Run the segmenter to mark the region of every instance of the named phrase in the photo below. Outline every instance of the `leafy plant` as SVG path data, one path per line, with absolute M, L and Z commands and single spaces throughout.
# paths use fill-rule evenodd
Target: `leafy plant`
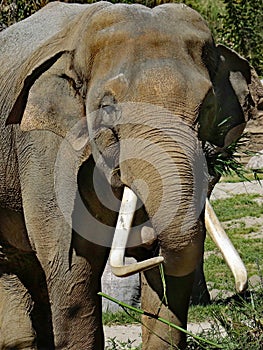
M 0 3 L 0 23 L 2 23 L 7 26 L 9 26 L 14 23 L 23 19 L 31 15 L 44 6 L 50 1 L 46 0 L 33 0 L 29 1 L 19 0 L 2 0 Z
M 239 138 L 227 146 L 221 149 L 215 146 L 208 142 L 204 143 L 204 153 L 206 158 L 209 174 L 213 176 L 226 176 L 235 174 L 243 181 L 248 180 L 246 177 L 247 171 L 244 166 L 241 162 L 241 154 L 248 154 L 248 152 L 243 150 L 247 142 L 246 134 L 242 134 Z
M 263 76 L 263 61 L 262 52 L 263 48 L 262 44 L 263 40 L 262 4 L 262 0 L 224 0 L 225 6 L 225 13 L 221 17 L 223 25 L 221 28 L 218 28 L 218 40 L 237 51 L 243 56 L 250 61 L 257 71 L 259 75 Z
M 115 336 L 114 338 L 109 338 L 106 345 L 105 350 L 141 350 L 141 345 L 137 346 L 136 346 L 132 344 L 136 341 L 132 341 L 129 339 L 125 342 L 117 340 Z

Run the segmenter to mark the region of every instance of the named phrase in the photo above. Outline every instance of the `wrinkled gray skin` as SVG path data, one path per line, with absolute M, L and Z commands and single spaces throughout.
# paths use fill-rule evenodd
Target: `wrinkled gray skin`
M 136 214 L 135 224 L 149 220 L 159 238 L 153 242 L 127 250 L 127 254 L 134 255 L 139 261 L 160 253 L 164 256 L 164 269 L 167 288 L 167 301 L 160 307 L 163 291 L 158 268 L 143 274 L 142 307 L 149 312 L 160 315 L 186 328 L 188 303 L 192 288 L 195 268 L 202 258 L 204 234 L 203 193 L 198 196 L 194 192 L 196 181 L 205 182 L 205 169 L 194 169 L 200 143 L 208 142 L 223 148 L 240 135 L 247 120 L 255 114 L 258 98 L 255 93 L 256 78 L 251 76 L 251 69 L 246 61 L 223 46 L 215 46 L 205 23 L 197 13 L 183 5 L 173 4 L 160 6 L 152 10 L 138 5 L 117 5 L 101 2 L 90 5 L 52 3 L 29 18 L 1 32 L 0 43 L 1 70 L 0 75 L 1 134 L 0 139 L 0 230 L 2 251 L 1 258 L 1 325 L 0 349 L 103 349 L 104 345 L 101 319 L 100 280 L 108 255 L 117 213 L 105 208 L 98 198 L 93 187 L 94 159 L 99 163 L 96 180 L 105 198 L 111 195 L 109 180 L 116 198 L 121 198 L 123 184 L 132 187 L 144 205 Z M 186 338 L 181 332 L 168 330 L 164 326 L 145 316 L 144 322 L 161 335 L 161 339 L 143 329 L 143 349 L 167 349 L 169 340 L 183 350 Z M 93 240 L 99 235 L 100 224 L 95 225 L 79 211 L 75 200 L 76 184 L 86 206 L 96 219 L 108 225 L 107 236 L 103 236 L 104 246 Z M 64 142 L 59 166 L 56 162 L 60 147 L 68 131 L 82 119 L 83 131 L 74 132 L 70 140 Z M 128 158 L 129 148 L 119 142 L 129 138 L 137 140 L 132 153 L 134 157 Z M 138 150 L 144 140 L 164 151 L 154 153 L 148 148 Z M 72 229 L 76 223 L 83 223 L 81 236 Z M 177 175 L 167 165 L 167 158 L 176 164 Z M 162 179 L 170 189 L 162 199 Z M 61 209 L 56 191 L 66 198 Z M 146 111 L 149 105 L 155 107 L 159 115 Z M 147 104 L 137 110 L 130 102 Z M 85 140 L 87 119 L 89 140 Z M 157 212 L 160 201 L 165 205 Z M 167 216 L 172 219 L 167 227 Z M 191 199 L 196 195 L 194 207 Z M 55 177 L 57 165 L 59 176 Z

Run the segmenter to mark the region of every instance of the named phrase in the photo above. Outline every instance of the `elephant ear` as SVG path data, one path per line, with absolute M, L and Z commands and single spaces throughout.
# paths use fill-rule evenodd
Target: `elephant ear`
M 73 54 L 83 30 L 94 13 L 111 4 L 104 2 L 89 5 L 71 4 L 57 2 L 49 4 L 28 18 L 8 28 L 0 34 L 0 60 L 1 64 L 0 81 L 0 101 L 1 119 L 7 124 L 21 123 L 27 105 L 30 90 L 37 80 L 41 79 L 43 73 L 48 72 L 55 63 L 61 61 L 58 65 L 62 67 L 65 61 L 69 60 L 69 55 Z M 51 122 L 46 120 L 47 113 L 38 113 L 38 118 L 34 119 L 34 113 L 23 121 L 23 130 L 42 129 L 49 130 L 64 136 L 66 130 L 60 130 L 55 127 L 59 124 L 55 121 Z M 30 101 L 36 99 L 37 90 L 35 87 L 35 91 Z M 28 111 L 32 111 L 32 105 L 28 107 Z M 52 91 L 47 91 L 47 95 L 51 95 Z M 62 77 L 64 72 L 60 72 Z
M 236 140 L 241 136 L 247 122 L 250 118 L 256 118 L 263 99 L 262 86 L 258 77 L 254 69 L 249 65 L 248 61 L 241 57 L 237 53 L 222 45 L 217 45 L 214 57 L 209 61 L 214 63 L 207 64 L 213 86 L 207 95 L 200 110 L 199 121 L 199 135 L 201 140 L 209 142 L 220 147 L 226 147 Z

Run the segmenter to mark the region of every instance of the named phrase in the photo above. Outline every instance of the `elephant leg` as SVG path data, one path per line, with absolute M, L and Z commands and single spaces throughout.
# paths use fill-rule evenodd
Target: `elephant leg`
M 100 279 L 106 262 L 108 250 L 107 248 L 90 243 L 73 232 L 72 225 L 72 217 L 81 220 L 77 213 L 74 217 L 74 200 L 76 193 L 75 184 L 73 179 L 76 172 L 75 158 L 71 163 L 69 158 L 67 164 L 67 169 L 54 169 L 61 140 L 53 133 L 36 131 L 28 134 L 18 133 L 17 146 L 18 150 L 18 158 L 20 165 L 20 178 L 22 190 L 23 208 L 28 236 L 45 275 L 49 299 L 51 307 L 52 323 L 56 349 L 87 350 L 102 350 L 104 346 L 103 331 L 101 319 L 101 299 L 97 294 L 100 290 Z M 64 202 L 68 216 L 64 217 L 62 210 L 59 206 L 58 191 L 61 196 L 66 193 L 68 199 Z M 88 223 L 85 227 L 86 232 L 92 236 L 97 233 L 89 232 L 90 228 Z M 57 174 L 61 172 L 60 181 L 56 182 Z M 54 186 L 58 184 L 58 189 Z M 63 156 L 67 157 L 67 153 Z
M 18 293 L 22 287 L 29 293 L 31 299 L 31 303 L 27 302 L 27 307 L 31 312 L 25 310 L 24 314 L 31 318 L 27 321 L 32 323 L 34 337 L 36 340 L 36 346 L 40 349 L 52 349 L 54 345 L 51 317 L 50 305 L 46 286 L 45 275 L 37 258 L 30 245 L 28 238 L 23 213 L 5 208 L 0 208 L 1 219 L 0 220 L 0 228 L 3 253 L 6 259 L 2 264 L 2 269 L 5 275 L 10 274 L 14 275 L 16 283 L 13 281 L 14 287 L 10 291 L 11 295 L 13 289 L 14 293 Z M 9 287 L 4 289 L 8 291 Z
M 30 321 L 32 331 L 28 331 L 28 336 L 31 335 L 35 340 L 36 345 L 38 349 L 49 350 L 54 348 L 54 342 L 51 318 L 51 310 L 44 273 L 34 253 L 32 252 L 22 252 L 17 249 L 6 244 L 4 249 L 7 253 L 7 262 L 5 268 L 5 272 L 2 278 L 5 280 L 10 273 L 14 280 L 10 278 L 10 288 L 8 285 L 8 281 L 4 284 L 5 288 L 2 289 L 11 293 L 19 294 L 19 298 L 21 293 L 27 296 L 26 302 L 23 302 L 22 297 L 20 302 L 22 309 L 24 303 L 26 306 L 23 315 L 28 319 L 27 322 L 22 322 L 23 325 Z
M 84 259 L 88 267 L 88 273 L 82 277 L 86 279 L 87 288 L 85 292 L 87 296 L 83 300 L 84 307 L 86 311 L 85 315 L 86 323 L 84 331 L 88 336 L 89 344 L 85 346 L 85 349 L 100 350 L 104 350 L 104 336 L 102 322 L 102 299 L 98 294 L 101 290 L 101 279 L 109 254 L 109 248 L 95 244 L 86 240 L 86 239 L 74 232 L 72 242 L 72 247 L 79 259 Z
M 198 265 L 196 269 L 195 276 L 192 293 L 191 296 L 191 304 L 194 305 L 208 305 L 210 302 L 210 295 L 207 286 L 204 273 L 203 266 L 204 263 L 203 258 Z
M 62 255 L 57 255 L 50 263 L 52 269 L 46 269 L 47 281 L 44 277 L 43 269 L 40 267 L 38 273 L 32 272 L 30 277 L 30 271 L 25 269 L 19 275 L 24 284 L 27 285 L 34 302 L 34 306 L 30 314 L 34 328 L 37 334 L 37 341 L 38 349 L 48 350 L 57 349 L 77 349 L 100 350 L 104 349 L 104 340 L 101 315 L 102 310 L 101 299 L 97 294 L 101 289 L 100 279 L 107 257 L 107 249 L 93 245 L 75 234 L 72 240 L 72 249 L 71 264 L 64 262 Z
M 38 204 L 27 216 L 29 207 L 25 204 L 24 209 L 28 233 L 33 246 L 37 254 L 38 265 L 31 265 L 33 257 L 29 258 L 28 271 L 21 269 L 19 274 L 22 281 L 30 290 L 31 295 L 37 302 L 32 314 L 32 321 L 43 337 L 37 339 L 47 341 L 48 328 L 52 328 L 48 317 L 50 312 L 45 313 L 41 312 L 51 308 L 52 325 L 55 345 L 51 342 L 49 346 L 44 345 L 41 349 L 75 349 L 100 350 L 104 349 L 103 331 L 101 321 L 101 301 L 97 294 L 100 290 L 100 279 L 106 258 L 107 249 L 102 247 L 96 247 L 76 235 L 72 238 L 72 230 L 64 220 L 49 220 L 48 224 L 44 224 L 46 220 L 41 217 L 43 205 Z M 33 266 L 40 269 L 38 273 L 33 273 Z
M 70 250 L 67 255 L 67 259 L 65 262 L 65 252 L 58 251 L 50 263 L 50 268 L 46 266 L 42 255 L 42 262 L 47 278 L 47 287 L 50 301 L 55 344 L 55 349 L 70 349 L 104 350 L 104 339 L 101 314 L 102 314 L 102 306 L 101 299 L 97 294 L 101 289 L 100 279 L 108 256 L 106 248 L 97 246 L 88 242 L 73 232 L 73 237 Z M 59 249 L 63 249 L 62 245 Z M 53 347 L 47 349 L 51 350 Z
M 51 308 L 48 293 L 46 281 L 44 272 L 37 258 L 34 253 L 24 253 L 20 255 L 20 261 L 24 262 L 22 266 L 18 266 L 16 273 L 20 280 L 30 293 L 33 303 L 32 310 L 31 308 L 30 316 L 32 323 L 36 336 L 36 340 L 37 348 L 43 350 L 49 350 L 54 348 L 54 340 L 52 324 L 51 313 Z
M 28 292 L 16 275 L 4 273 L 0 278 L 0 349 L 21 349 L 36 350 L 37 348 L 35 341 L 35 336 L 30 317 L 30 311 L 32 307 L 32 300 Z
M 187 329 L 187 314 L 195 276 L 195 270 L 203 255 L 204 232 L 203 227 L 203 223 L 199 220 L 198 227 L 198 232 L 194 239 L 186 246 L 180 250 L 166 250 L 162 247 L 162 254 L 166 253 L 164 263 L 164 281 L 162 281 L 161 274 L 157 268 L 144 272 L 144 278 L 142 288 L 142 307 L 145 311 L 158 316 L 182 328 Z M 186 348 L 186 334 L 181 331 L 164 324 L 157 320 L 146 315 L 142 318 L 148 328 L 143 330 L 143 349 L 152 350 L 178 349 L 182 350 Z
M 163 289 L 159 271 L 156 269 L 147 271 L 142 274 L 142 309 L 145 311 L 163 318 L 168 321 L 186 329 L 187 323 L 187 314 L 190 296 L 195 273 L 182 277 L 165 276 L 167 290 L 166 297 L 168 300 L 169 308 L 165 305 L 165 301 L 162 297 Z M 151 316 L 143 315 L 142 320 L 143 324 L 142 331 L 143 349 L 148 350 L 180 349 L 184 349 L 186 345 L 186 335 L 165 325 Z M 172 310 L 176 310 L 176 312 L 170 311 Z

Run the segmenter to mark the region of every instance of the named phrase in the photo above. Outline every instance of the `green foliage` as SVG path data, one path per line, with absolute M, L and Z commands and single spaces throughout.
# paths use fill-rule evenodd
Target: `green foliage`
M 239 154 L 239 150 L 245 147 L 246 143 L 245 134 L 243 135 L 226 147 L 218 151 L 218 148 L 207 142 L 204 147 L 204 151 L 207 163 L 209 174 L 213 176 L 227 176 L 235 174 L 243 181 L 247 180 L 246 175 L 247 171 L 244 166 L 241 162 L 241 154 Z M 246 154 L 249 152 L 243 151 L 242 154 Z
M 226 350 L 262 350 L 263 334 L 263 324 L 262 320 L 263 304 L 263 288 L 261 285 L 261 289 L 257 292 L 250 293 L 244 298 L 238 296 L 234 298 L 214 304 L 208 307 L 197 307 L 200 313 L 204 313 L 206 321 L 208 319 L 214 323 L 212 328 L 208 330 L 204 330 L 201 334 L 201 336 L 218 343 Z M 194 350 L 207 349 L 206 347 L 202 347 L 191 339 L 189 339 L 187 350 Z
M 218 31 L 218 39 L 223 43 L 240 53 L 244 57 L 250 61 L 257 71 L 259 75 L 263 75 L 263 45 L 262 47 L 263 39 L 262 3 L 262 0 L 224 0 L 226 13 L 222 16 L 223 26 Z
M 128 338 L 127 342 L 123 342 L 116 339 L 116 337 L 115 337 L 107 340 L 107 344 L 106 345 L 105 350 L 140 350 L 142 349 L 142 345 L 136 346 L 133 345 L 134 341 L 129 340 Z
M 0 23 L 4 24 L 5 26 L 9 26 L 31 15 L 44 6 L 50 1 L 46 0 L 35 0 L 31 1 L 19 0 L 2 0 L 0 3 Z
M 225 13 L 225 5 L 223 0 L 216 0 L 218 1 L 210 0 L 184 0 L 183 2 L 187 5 L 191 7 L 201 14 L 206 21 L 214 37 L 217 38 L 218 34 L 216 33 L 222 28 L 223 24 L 223 20 L 222 17 Z

